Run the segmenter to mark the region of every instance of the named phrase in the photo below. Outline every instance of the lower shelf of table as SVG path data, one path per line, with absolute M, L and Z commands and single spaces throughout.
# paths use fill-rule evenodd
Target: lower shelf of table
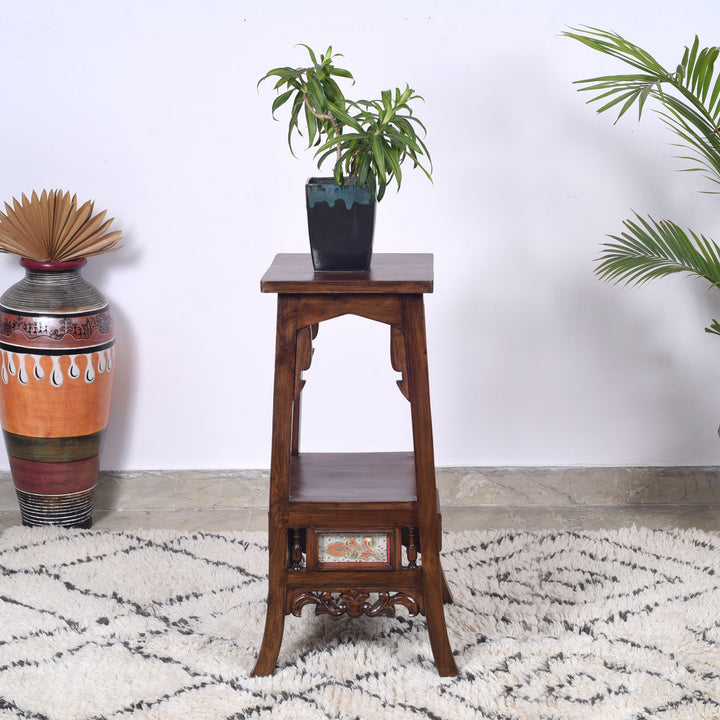
M 368 527 L 374 525 L 408 525 L 417 523 L 417 495 L 415 477 L 414 455 L 410 452 L 393 453 L 305 453 L 291 459 L 289 514 L 290 526 L 333 526 Z
M 410 452 L 380 453 L 304 453 L 290 460 L 290 494 L 287 508 L 289 527 L 332 527 L 415 526 L 419 523 L 414 454 Z M 439 499 L 436 490 L 437 513 L 440 514 Z
M 417 501 L 414 454 L 410 452 L 392 452 L 388 453 L 304 453 L 291 459 L 290 488 L 290 502 L 331 503 L 375 503 L 394 502 L 408 503 Z

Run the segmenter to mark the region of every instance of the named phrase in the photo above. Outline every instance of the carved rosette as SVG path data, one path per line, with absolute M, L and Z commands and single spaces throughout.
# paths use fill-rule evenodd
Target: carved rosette
M 364 615 L 371 617 L 385 616 L 390 617 L 396 617 L 396 606 L 402 606 L 406 608 L 410 616 L 414 616 L 422 611 L 420 603 L 414 598 L 402 592 L 391 593 L 385 592 L 378 592 L 376 600 L 370 601 L 371 593 L 360 590 L 346 590 L 339 593 L 326 592 L 302 592 L 291 600 L 289 612 L 300 618 L 304 606 L 315 605 L 315 615 L 330 615 L 336 617 L 347 615 L 354 618 Z

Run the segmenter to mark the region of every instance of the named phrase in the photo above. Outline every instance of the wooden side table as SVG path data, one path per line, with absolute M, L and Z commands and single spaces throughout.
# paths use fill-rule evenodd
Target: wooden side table
M 443 602 L 453 602 L 440 564 L 441 522 L 436 484 L 428 379 L 423 294 L 433 290 L 433 256 L 429 254 L 375 254 L 369 272 L 314 273 L 309 254 L 279 254 L 261 280 L 261 292 L 278 293 L 269 510 L 269 584 L 265 630 L 253 676 L 269 675 L 275 668 L 280 649 L 286 614 L 300 615 L 305 606 L 315 607 L 315 614 L 394 617 L 397 606 L 404 606 L 410 615 L 425 614 L 437 671 L 444 677 L 458 674 L 447 636 Z M 392 368 L 402 374 L 398 384 L 411 406 L 413 452 L 373 453 L 299 453 L 299 436 L 302 372 L 310 367 L 312 344 L 320 322 L 350 313 L 389 325 Z

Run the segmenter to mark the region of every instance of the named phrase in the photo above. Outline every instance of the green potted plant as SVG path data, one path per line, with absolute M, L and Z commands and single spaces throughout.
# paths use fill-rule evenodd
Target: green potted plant
M 581 86 L 580 90 L 593 93 L 589 103 L 599 103 L 599 114 L 614 108 L 618 111 L 616 122 L 631 108 L 636 107 L 639 120 L 648 101 L 655 103 L 658 115 L 679 140 L 677 145 L 691 154 L 679 156 L 690 163 L 688 170 L 702 173 L 709 182 L 720 184 L 720 74 L 714 69 L 720 47 L 700 48 L 697 35 L 691 47 L 685 47 L 681 61 L 673 71 L 668 70 L 647 51 L 616 33 L 590 27 L 572 28 L 562 34 L 592 49 L 619 60 L 633 69 L 630 73 L 603 76 L 576 81 Z M 682 272 L 699 277 L 720 289 L 720 247 L 712 240 L 689 230 L 685 230 L 672 221 L 636 216 L 624 222 L 625 231 L 618 235 L 610 235 L 613 242 L 604 244 L 596 271 L 599 276 L 609 281 L 642 284 L 652 279 Z M 720 323 L 713 319 L 706 331 L 720 335 Z
M 376 202 L 382 200 L 388 186 L 394 180 L 399 190 L 402 180 L 402 164 L 409 160 L 431 180 L 432 164 L 428 150 L 421 136 L 425 136 L 425 126 L 413 113 L 411 103 L 422 98 L 409 87 L 382 91 L 377 100 L 348 100 L 336 79 L 353 80 L 352 74 L 347 70 L 336 66 L 332 46 L 319 56 L 305 44 L 312 64 L 306 68 L 280 67 L 269 70 L 257 84 L 272 78 L 277 95 L 272 104 L 273 118 L 280 107 L 290 104 L 288 143 L 293 156 L 293 136 L 306 134 L 308 148 L 315 148 L 318 170 L 331 157 L 334 161 L 332 177 L 312 177 L 306 183 L 306 201 L 312 260 L 315 270 L 368 270 L 371 259 Z

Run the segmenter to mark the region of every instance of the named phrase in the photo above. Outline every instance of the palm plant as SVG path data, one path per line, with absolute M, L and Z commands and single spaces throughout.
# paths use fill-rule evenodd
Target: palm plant
M 685 47 L 682 59 L 673 72 L 667 69 L 649 53 L 616 33 L 590 27 L 571 28 L 563 34 L 592 49 L 620 60 L 634 70 L 629 74 L 608 75 L 576 81 L 582 91 L 594 93 L 588 103 L 599 103 L 598 113 L 617 109 L 616 122 L 632 108 L 636 106 L 639 120 L 649 99 L 659 105 L 655 110 L 664 123 L 679 138 L 676 146 L 685 149 L 679 157 L 689 163 L 685 170 L 702 173 L 710 183 L 720 184 L 720 74 L 715 67 L 720 47 L 701 48 L 697 35 L 691 47 Z M 625 230 L 618 235 L 609 235 L 613 242 L 604 243 L 596 273 L 608 281 L 641 284 L 656 278 L 678 273 L 685 273 L 703 278 L 713 286 L 720 288 L 720 247 L 712 240 L 667 220 L 656 221 L 651 217 L 643 218 L 636 214 L 634 219 L 624 221 Z M 720 335 L 720 322 L 713 320 L 707 331 Z
M 290 108 L 288 143 L 294 155 L 292 140 L 295 133 L 302 135 L 301 118 L 306 128 L 308 148 L 315 147 L 318 169 L 330 157 L 334 156 L 333 176 L 337 184 L 356 183 L 369 191 L 371 198 L 382 199 L 388 185 L 394 180 L 399 190 L 402 180 L 401 165 L 408 159 L 431 180 L 432 164 L 428 150 L 419 133 L 425 134 L 425 126 L 413 113 L 411 102 L 423 99 L 410 88 L 381 91 L 380 100 L 347 100 L 335 78 L 354 79 L 350 72 L 334 65 L 334 59 L 342 55 L 332 53 L 332 47 L 319 56 L 307 45 L 302 45 L 308 52 L 312 66 L 299 68 L 279 67 L 268 71 L 258 83 L 270 78 L 276 78 L 274 89 L 279 93 L 272 103 L 272 113 L 289 102 Z M 426 157 L 428 168 L 422 164 Z

